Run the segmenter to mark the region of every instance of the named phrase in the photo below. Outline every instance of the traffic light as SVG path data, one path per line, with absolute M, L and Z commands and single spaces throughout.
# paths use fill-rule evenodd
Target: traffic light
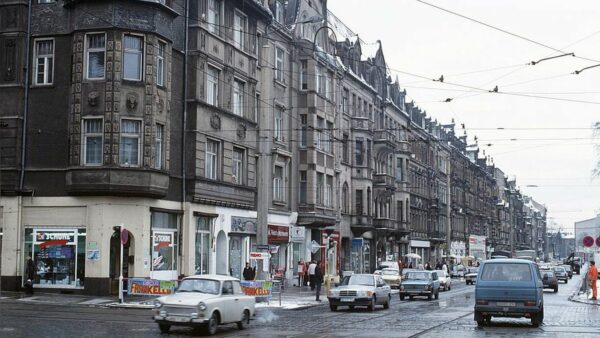
M 113 226 L 113 232 L 112 237 L 120 238 L 121 234 L 121 227 L 120 225 L 118 226 Z

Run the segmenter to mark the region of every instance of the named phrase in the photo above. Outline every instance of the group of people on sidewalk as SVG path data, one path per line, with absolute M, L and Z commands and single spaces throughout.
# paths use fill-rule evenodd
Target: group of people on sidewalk
M 316 301 L 320 301 L 319 297 L 321 292 L 321 286 L 324 280 L 320 261 L 313 260 L 309 262 L 305 262 L 302 258 L 298 263 L 298 286 L 306 286 L 310 283 L 311 291 L 316 291 Z

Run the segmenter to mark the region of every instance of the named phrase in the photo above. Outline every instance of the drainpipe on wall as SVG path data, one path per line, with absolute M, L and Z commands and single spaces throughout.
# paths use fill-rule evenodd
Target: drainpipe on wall
M 24 187 L 25 165 L 26 145 L 27 127 L 29 91 L 29 72 L 30 52 L 31 28 L 32 6 L 32 0 L 28 0 L 28 7 L 27 30 L 25 41 L 26 45 L 26 51 L 24 67 L 24 99 L 23 120 L 22 125 L 21 158 L 21 162 L 19 186 L 19 191 L 22 192 Z
M 188 107 L 187 109 L 188 81 L 188 72 L 187 68 L 188 58 L 188 46 L 189 4 L 189 0 L 185 0 L 185 5 L 184 14 L 185 18 L 184 37 L 184 47 L 183 70 L 183 101 L 182 136 L 181 158 L 182 182 L 181 196 L 182 210 L 185 210 L 184 205 L 186 201 L 186 143 L 187 113 Z

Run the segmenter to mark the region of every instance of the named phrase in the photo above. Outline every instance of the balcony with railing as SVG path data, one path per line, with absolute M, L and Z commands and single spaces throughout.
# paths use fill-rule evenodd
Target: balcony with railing
M 397 137 L 391 131 L 383 129 L 383 130 L 379 129 L 381 130 L 376 130 L 374 136 L 374 142 L 375 148 L 385 146 L 383 147 L 388 147 L 392 149 L 393 150 L 395 150 Z
M 398 229 L 398 225 L 396 220 L 395 219 L 383 218 L 374 218 L 373 220 L 373 224 L 375 228 L 380 229 L 385 229 L 396 230 Z
M 389 174 L 385 173 L 374 173 L 373 176 L 373 182 L 374 188 L 384 188 L 387 190 L 395 190 L 395 177 Z

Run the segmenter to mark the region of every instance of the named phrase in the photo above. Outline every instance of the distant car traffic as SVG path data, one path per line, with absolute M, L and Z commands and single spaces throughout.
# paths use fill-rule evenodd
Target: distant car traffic
M 380 274 L 384 281 L 392 288 L 399 288 L 401 283 L 401 278 L 399 270 L 391 268 L 385 268 L 380 271 Z
M 479 269 L 478 267 L 468 267 L 465 272 L 465 276 L 464 276 L 466 284 L 468 285 L 471 284 L 471 285 L 475 283 L 476 282 Z
M 159 326 L 161 332 L 167 333 L 172 325 L 198 327 L 203 327 L 209 335 L 216 334 L 218 325 L 236 323 L 239 329 L 244 329 L 249 323 L 250 317 L 254 315 L 255 309 L 255 298 L 244 294 L 238 279 L 232 277 L 219 275 L 198 275 L 183 279 L 175 294 L 157 298 L 154 319 Z
M 442 289 L 445 291 L 451 290 L 452 279 L 451 279 L 450 275 L 443 270 L 434 270 L 437 272 L 439 281 L 440 281 L 440 289 Z
M 543 283 L 537 265 L 531 261 L 519 259 L 496 259 L 483 262 L 478 275 L 475 291 L 474 319 L 479 327 L 491 322 L 491 317 L 513 317 L 518 318 L 523 317 L 530 318 L 533 326 L 537 327 L 544 320 Z
M 391 298 L 391 288 L 383 279 L 380 275 L 368 274 L 354 274 L 349 276 L 345 276 L 339 286 L 331 289 L 328 293 L 329 306 L 331 311 L 337 311 L 338 306 L 348 306 L 351 310 L 356 306 L 365 306 L 371 311 L 375 310 L 376 305 L 383 305 L 384 309 L 389 309 Z
M 572 279 L 573 275 L 573 271 L 571 266 L 569 265 L 562 265 L 560 266 L 564 267 L 567 272 L 567 273 L 569 277 L 569 279 Z
M 404 300 L 407 295 L 412 300 L 416 296 L 426 296 L 430 300 L 434 297 L 438 300 L 439 294 L 440 282 L 436 271 L 413 270 L 409 270 L 404 273 L 402 282 L 400 286 L 400 293 L 399 291 L 400 300 Z
M 569 277 L 568 278 L 568 273 L 564 267 L 560 266 L 556 266 L 552 268 L 556 276 L 559 281 L 563 281 L 565 284 L 568 283 Z
M 558 280 L 555 275 L 553 271 L 549 270 L 540 270 L 541 278 L 542 276 L 543 288 L 545 289 L 550 288 L 548 289 L 553 289 L 555 293 L 558 292 Z

